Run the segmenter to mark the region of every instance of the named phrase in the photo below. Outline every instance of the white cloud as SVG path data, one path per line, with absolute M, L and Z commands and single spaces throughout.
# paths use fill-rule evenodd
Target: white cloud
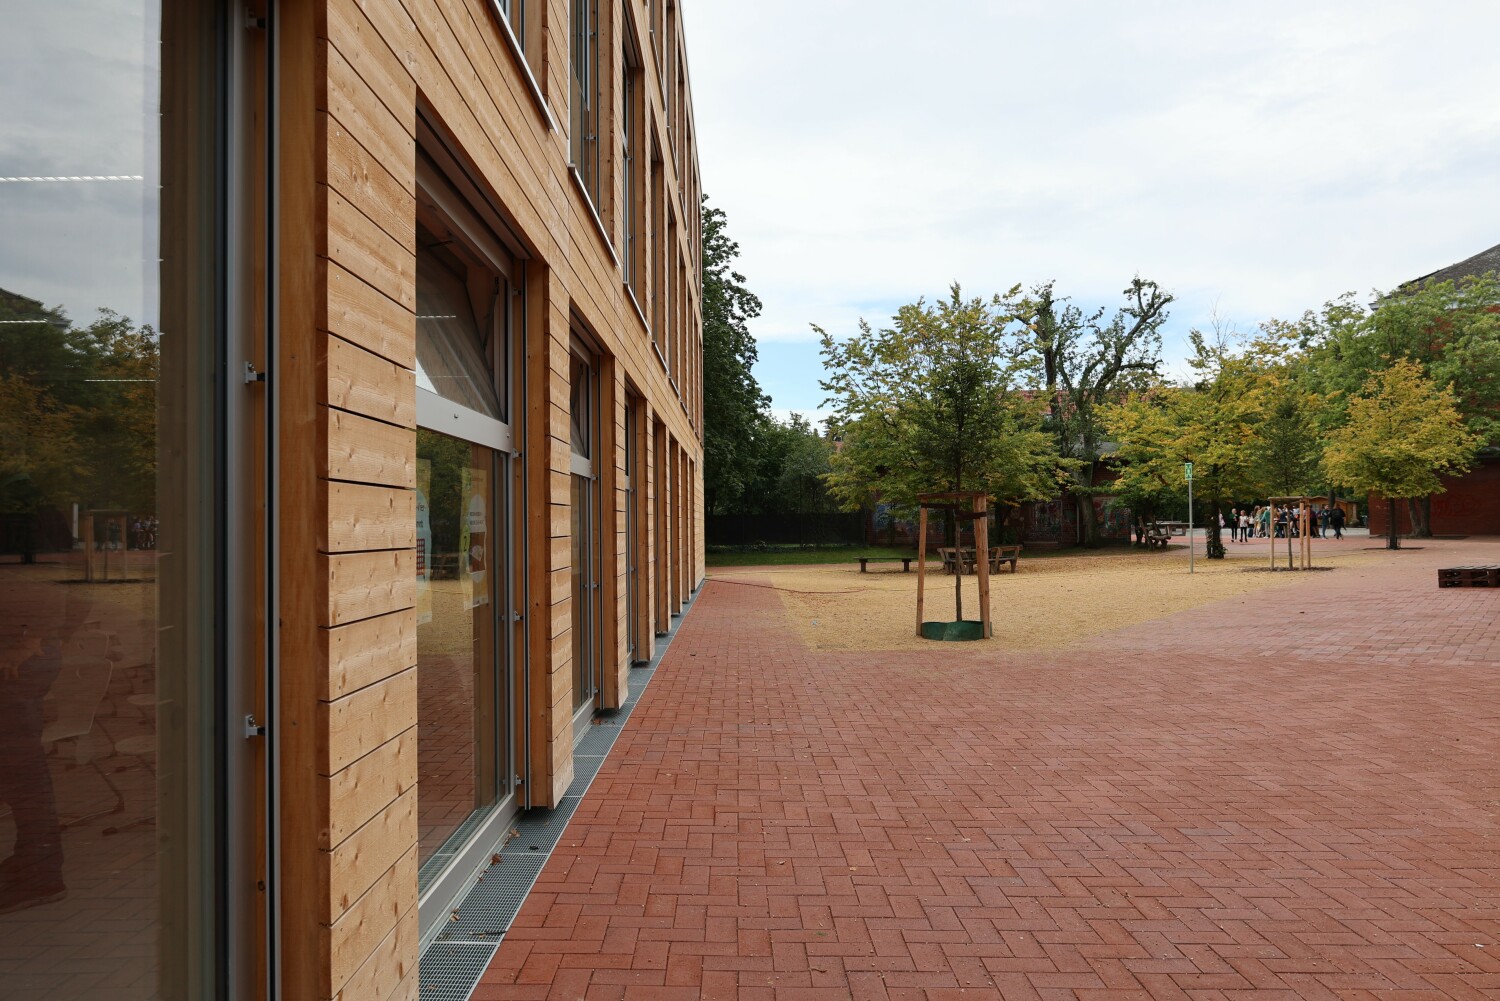
M 1500 241 L 1500 202 L 1493 197 L 1494 167 L 1500 160 L 1499 6 L 1492 3 L 1273 2 L 1233 7 L 1183 0 L 1125 4 L 762 0 L 754 5 L 705 2 L 685 11 L 705 190 L 727 213 L 748 282 L 766 306 L 751 328 L 762 341 L 810 339 L 809 322 L 846 332 L 861 315 L 880 322 L 895 304 L 941 293 L 955 278 L 976 294 L 1051 279 L 1080 302 L 1112 305 L 1133 273 L 1155 279 L 1180 296 L 1168 331 L 1175 346 L 1188 326 L 1205 326 L 1212 303 L 1245 328 L 1273 315 L 1292 316 L 1343 291 L 1385 287 L 1460 259 Z

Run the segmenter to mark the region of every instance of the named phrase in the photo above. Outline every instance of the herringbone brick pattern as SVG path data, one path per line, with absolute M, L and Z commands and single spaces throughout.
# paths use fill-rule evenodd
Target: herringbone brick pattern
M 1500 545 L 1430 542 L 1429 548 L 1146 623 L 1057 654 L 1017 656 L 950 645 L 919 654 L 810 654 L 794 640 L 775 591 L 710 582 L 479 987 L 476 998 L 963 999 L 1361 999 L 1500 998 L 1500 593 L 1434 586 L 1437 563 L 1498 554 Z

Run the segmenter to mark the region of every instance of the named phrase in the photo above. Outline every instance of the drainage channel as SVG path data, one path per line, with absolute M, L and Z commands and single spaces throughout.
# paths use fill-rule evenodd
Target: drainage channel
M 701 591 L 701 587 L 690 595 L 650 662 L 630 669 L 630 694 L 619 709 L 603 711 L 574 746 L 574 778 L 556 808 L 524 810 L 507 829 L 515 834 L 496 846 L 499 861 L 487 866 L 456 907 L 454 919 L 431 943 L 420 957 L 419 988 L 421 1001 L 468 1001 L 567 825 L 652 678 Z

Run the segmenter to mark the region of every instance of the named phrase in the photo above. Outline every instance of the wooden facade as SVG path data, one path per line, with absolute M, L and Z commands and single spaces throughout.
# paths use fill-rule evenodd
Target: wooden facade
M 617 706 L 629 693 L 630 636 L 641 660 L 703 577 L 699 179 L 680 19 L 670 0 L 598 0 L 597 191 L 573 167 L 570 103 L 571 4 L 565 0 L 511 0 L 523 18 L 493 0 L 311 0 L 279 7 L 276 138 L 278 301 L 277 414 L 280 860 L 282 996 L 296 998 L 417 999 L 419 746 L 416 590 L 416 232 L 419 147 L 435 135 L 525 267 L 521 370 L 525 415 L 518 421 L 515 559 L 525 600 L 515 660 L 524 677 L 517 732 L 529 735 L 517 756 L 520 806 L 553 807 L 571 780 L 574 718 L 569 469 L 570 345 L 585 335 L 597 355 L 599 423 L 599 707 Z M 633 509 L 625 490 L 628 435 L 634 442 Z M 633 565 L 639 602 L 627 601 Z

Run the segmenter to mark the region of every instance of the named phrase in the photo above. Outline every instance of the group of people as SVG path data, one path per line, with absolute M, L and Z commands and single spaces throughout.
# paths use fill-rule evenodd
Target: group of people
M 1248 542 L 1255 538 L 1270 538 L 1297 537 L 1300 533 L 1298 509 L 1290 506 L 1257 505 L 1252 508 L 1235 508 L 1227 515 L 1220 513 L 1220 527 L 1228 532 L 1231 541 Z M 1310 534 L 1325 539 L 1331 529 L 1335 539 L 1342 539 L 1346 517 L 1343 509 L 1337 506 L 1319 506 L 1312 509 L 1310 520 Z

